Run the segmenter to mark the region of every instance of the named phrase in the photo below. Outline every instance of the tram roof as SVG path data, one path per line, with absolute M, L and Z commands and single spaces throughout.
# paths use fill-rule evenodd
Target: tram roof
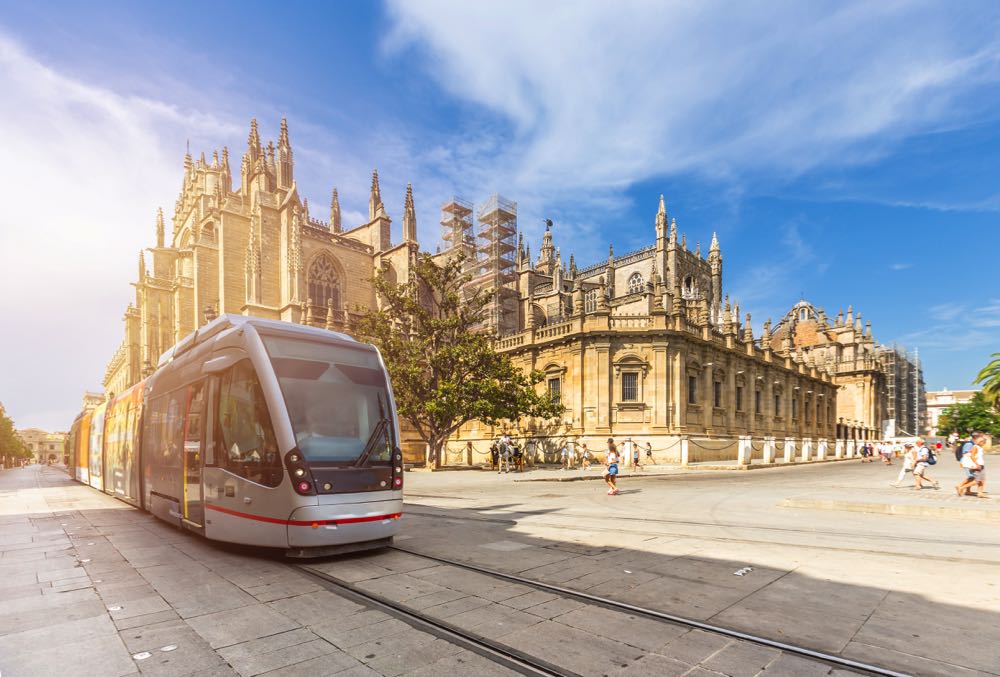
M 199 328 L 179 341 L 160 356 L 157 366 L 161 366 L 196 346 L 228 329 L 248 325 L 264 329 L 272 329 L 288 333 L 294 333 L 328 339 L 332 338 L 341 341 L 353 343 L 358 343 L 356 339 L 346 334 L 295 323 L 234 314 L 223 314 Z

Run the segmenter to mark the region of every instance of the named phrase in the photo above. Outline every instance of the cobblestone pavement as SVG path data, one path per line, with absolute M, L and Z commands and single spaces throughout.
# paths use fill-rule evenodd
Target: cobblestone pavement
M 860 491 L 894 469 L 854 465 L 841 471 L 813 468 L 633 479 L 618 497 L 605 496 L 600 482 L 514 483 L 483 472 L 408 474 L 408 506 L 400 546 L 679 614 L 917 674 L 996 674 L 998 664 L 997 547 L 983 524 L 780 508 L 779 501 L 832 484 Z M 0 473 L 0 667 L 2 675 L 226 675 L 509 674 L 506 669 L 477 654 L 334 593 L 280 561 L 255 553 L 211 544 L 68 479 L 59 469 L 35 467 Z M 586 675 L 828 674 L 829 667 L 755 645 L 590 605 L 394 551 L 319 561 L 316 566 L 356 585 Z M 739 578 L 732 573 L 745 565 L 754 570 Z

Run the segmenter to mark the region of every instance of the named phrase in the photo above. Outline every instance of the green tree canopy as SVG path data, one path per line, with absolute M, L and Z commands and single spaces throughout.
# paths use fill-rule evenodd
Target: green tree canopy
M 17 433 L 12 420 L 6 413 L 6 412 L 0 404 L 0 457 L 5 456 L 9 458 L 27 458 L 31 457 L 31 453 L 26 446 Z
M 982 392 L 977 392 L 969 402 L 959 404 L 949 407 L 942 412 L 938 422 L 938 435 L 948 435 L 953 432 L 964 435 L 976 430 L 988 433 L 995 437 L 1000 436 L 1000 416 L 995 411 Z
M 974 382 L 982 385 L 982 393 L 985 398 L 996 410 L 1000 411 L 1000 353 L 993 353 L 991 361 L 979 372 Z
M 490 292 L 483 290 L 471 292 L 466 284 L 470 278 L 463 273 L 465 258 L 459 255 L 438 266 L 429 254 L 419 254 L 413 263 L 410 280 L 403 284 L 392 283 L 381 272 L 373 279 L 380 305 L 378 309 L 360 309 L 353 330 L 359 338 L 370 341 L 380 349 L 391 377 L 399 414 L 411 424 L 430 449 L 433 463 L 440 464 L 442 450 L 448 438 L 465 423 L 475 419 L 493 426 L 504 420 L 515 421 L 523 417 L 551 418 L 560 414 L 563 409 L 546 394 L 538 393 L 535 387 L 544 377 L 539 371 L 526 373 L 493 348 L 495 336 L 482 329 L 485 308 L 490 301 Z

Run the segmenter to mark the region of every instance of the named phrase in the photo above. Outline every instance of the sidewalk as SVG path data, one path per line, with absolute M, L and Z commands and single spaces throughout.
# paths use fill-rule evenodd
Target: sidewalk
M 346 677 L 384 674 L 371 659 L 378 651 L 359 651 L 357 637 L 378 638 L 399 631 L 398 622 L 324 590 L 285 564 L 258 554 L 244 554 L 180 531 L 91 488 L 70 481 L 60 468 L 35 466 L 0 472 L 0 671 L 5 677 L 155 675 L 336 675 Z M 437 674 L 448 674 L 448 665 L 435 663 L 472 654 L 449 644 L 446 657 L 422 650 L 442 640 L 407 627 L 407 642 L 391 649 L 405 670 L 427 669 Z

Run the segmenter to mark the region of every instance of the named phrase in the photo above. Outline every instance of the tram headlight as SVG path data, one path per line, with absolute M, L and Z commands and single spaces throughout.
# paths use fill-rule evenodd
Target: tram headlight
M 297 454 L 293 453 L 289 456 L 289 458 L 290 462 L 295 463 L 299 462 L 300 460 L 299 456 Z
M 403 471 L 403 469 L 402 468 L 397 466 L 395 469 L 395 472 L 398 473 L 402 473 Z
M 298 468 L 294 470 L 294 473 L 296 477 L 303 477 L 305 474 L 305 470 L 302 468 Z

